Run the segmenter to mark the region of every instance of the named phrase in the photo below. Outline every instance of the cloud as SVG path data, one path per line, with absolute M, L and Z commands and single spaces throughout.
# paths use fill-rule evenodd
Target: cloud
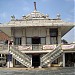
M 40 1 L 45 2 L 50 1 L 48 0 L 42 0 Z
M 69 11 L 67 16 L 68 17 L 64 19 L 67 21 L 73 21 L 74 22 L 75 21 L 74 17 L 75 19 L 75 12 L 74 14 L 75 9 L 73 8 L 70 10 Z
M 46 0 L 41 0 L 44 1 L 48 1 Z
M 26 11 L 30 11 L 30 8 L 28 7 L 24 7 L 23 10 Z
M 7 13 L 3 12 L 4 13 L 0 13 L 0 17 L 4 18 L 4 20 L 7 16 Z
M 70 22 L 74 22 L 75 20 L 74 19 L 74 15 L 69 15 L 66 19 L 65 17 L 65 21 Z
M 71 18 L 67 18 L 65 19 L 67 22 L 71 21 Z
M 71 13 L 73 13 L 73 15 L 75 11 L 74 7 L 70 12 Z
M 75 2 L 75 0 L 65 0 L 67 1 L 71 1 Z
M 26 15 L 30 13 L 31 12 L 32 12 L 31 8 L 27 7 L 24 7 L 22 10 L 26 13 L 23 15 Z

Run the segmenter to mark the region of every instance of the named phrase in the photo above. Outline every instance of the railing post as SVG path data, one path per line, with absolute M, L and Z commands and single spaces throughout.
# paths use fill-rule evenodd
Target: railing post
M 7 67 L 10 68 L 10 61 L 8 60 L 9 58 L 8 59 L 10 48 L 9 47 L 9 43 L 10 43 L 8 40 L 8 49 L 7 60 Z
M 9 48 L 9 44 L 10 42 L 8 40 L 8 51 L 10 51 Z
M 63 53 L 63 67 L 65 67 L 65 53 Z

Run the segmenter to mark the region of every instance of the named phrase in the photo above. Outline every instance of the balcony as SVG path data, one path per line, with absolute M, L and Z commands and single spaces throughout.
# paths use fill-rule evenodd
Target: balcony
M 0 57 L 0 64 L 2 64 L 6 63 L 6 57 Z
M 24 53 L 45 53 L 50 52 L 56 48 L 58 46 L 56 44 L 52 45 L 48 45 L 34 44 L 30 44 L 28 45 L 12 45 L 18 50 L 19 50 Z M 61 48 L 64 52 L 67 51 L 67 52 L 70 51 L 75 51 L 75 44 L 72 44 L 64 45 L 62 43 Z M 8 50 L 8 46 L 6 45 L 0 45 L 0 53 L 5 52 L 5 54 Z
M 8 45 L 1 45 L 0 43 L 0 54 L 8 54 Z
M 55 45 L 46 45 L 36 44 L 32 44 L 30 45 L 15 45 L 15 48 L 23 52 L 24 53 L 45 53 L 50 52 L 56 48 L 57 47 L 56 43 Z M 61 49 L 65 52 L 66 51 L 75 51 L 74 48 L 75 48 L 75 44 L 70 44 L 68 45 L 61 45 Z

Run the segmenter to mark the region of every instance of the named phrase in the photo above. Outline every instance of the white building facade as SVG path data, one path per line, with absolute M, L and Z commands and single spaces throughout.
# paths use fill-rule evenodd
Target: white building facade
M 57 66 L 61 66 L 65 67 L 66 66 L 70 66 L 70 67 L 75 65 L 75 48 L 75 44 L 69 44 L 67 45 L 61 44 L 61 39 L 68 31 L 74 27 L 74 23 L 66 22 L 62 21 L 59 14 L 56 15 L 58 16 L 54 19 L 50 19 L 48 15 L 45 15 L 36 10 L 36 2 L 34 2 L 34 11 L 31 13 L 27 15 L 22 17 L 22 19 L 15 19 L 15 16 L 11 16 L 11 21 L 7 23 L 3 24 L 0 25 L 0 30 L 2 30 L 4 32 L 9 36 L 10 36 L 10 40 L 8 42 L 7 49 L 5 45 L 1 46 L 0 47 L 0 54 L 6 55 L 5 56 L 6 60 L 5 65 L 8 67 L 29 67 L 27 68 L 36 67 L 44 67 Z M 73 56 L 74 58 L 72 58 Z

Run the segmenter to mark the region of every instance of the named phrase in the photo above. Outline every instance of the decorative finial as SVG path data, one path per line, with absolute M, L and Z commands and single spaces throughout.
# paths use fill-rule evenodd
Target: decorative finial
M 57 14 L 57 19 L 60 19 L 60 14 Z
M 50 15 L 46 14 L 46 18 L 49 18 L 49 16 Z
M 36 2 L 34 2 L 34 10 L 38 10 L 36 8 Z

